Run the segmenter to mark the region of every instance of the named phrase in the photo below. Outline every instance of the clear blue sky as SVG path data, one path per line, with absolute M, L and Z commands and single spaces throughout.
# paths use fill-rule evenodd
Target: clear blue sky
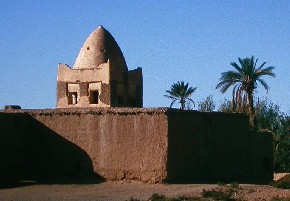
M 9 104 L 17 104 L 25 108 L 50 108 L 56 106 L 56 76 L 58 63 L 65 63 L 72 66 L 82 45 L 90 33 L 96 29 L 99 25 L 103 25 L 116 39 L 125 57 L 129 70 L 142 66 L 144 79 L 144 107 L 160 107 L 169 106 L 170 101 L 163 96 L 172 83 L 177 81 L 182 80 L 197 88 L 192 98 L 197 102 L 212 94 L 217 105 L 226 98 L 231 99 L 231 90 L 225 94 L 221 94 L 215 87 L 219 80 L 221 73 L 232 69 L 230 62 L 237 61 L 238 57 L 245 57 L 253 55 L 259 59 L 259 65 L 264 61 L 269 65 L 275 66 L 276 78 L 265 78 L 270 87 L 270 91 L 267 95 L 262 87 L 258 88 L 260 98 L 266 96 L 273 102 L 279 104 L 284 112 L 290 114 L 290 2 L 286 0 L 228 0 L 220 1 L 216 0 L 166 1 L 119 1 L 111 0 L 98 1 L 72 0 L 68 1 L 62 0 L 38 1 L 34 0 L 20 1 L 1 0 L 0 10 L 0 65 L 1 69 L 0 90 L 0 107 Z

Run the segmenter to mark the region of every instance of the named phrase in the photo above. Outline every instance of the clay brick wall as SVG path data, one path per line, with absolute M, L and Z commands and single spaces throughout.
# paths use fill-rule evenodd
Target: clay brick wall
M 180 111 L 176 110 L 168 113 L 169 137 L 168 164 L 167 162 L 168 180 L 177 180 L 193 182 L 215 182 L 219 181 L 226 182 L 238 181 L 239 182 L 262 183 L 268 182 L 273 179 L 272 135 L 269 133 L 260 133 L 250 130 L 248 123 L 248 118 L 243 114 L 208 113 Z
M 272 142 L 273 137 L 271 133 L 263 132 L 259 132 L 255 134 L 257 135 L 252 135 L 252 137 L 251 141 L 256 142 L 251 144 L 252 146 L 252 154 L 251 161 L 252 167 L 251 165 L 252 171 L 252 180 L 259 182 L 259 181 L 264 182 L 268 181 L 273 179 L 273 154 L 272 149 L 269 148 L 273 146 L 273 140 Z
M 60 108 L 83 107 L 96 107 L 96 105 L 89 105 L 88 94 L 89 83 L 102 82 L 103 86 L 109 85 L 110 81 L 110 67 L 109 63 L 103 63 L 98 68 L 76 69 L 71 69 L 68 65 L 64 64 L 59 64 L 58 68 L 57 85 L 57 107 Z M 68 104 L 68 91 L 67 84 L 75 84 L 79 85 L 79 89 L 75 90 L 78 94 L 78 104 L 74 105 Z M 106 107 L 110 106 L 110 90 L 105 90 L 100 92 L 102 96 L 99 103 L 98 102 L 98 107 Z
M 118 109 L 94 110 L 77 109 L 75 110 L 57 110 L 54 114 L 49 111 L 43 111 L 33 114 L 34 118 L 61 136 L 73 143 L 78 145 L 81 149 L 85 150 L 88 155 L 92 160 L 94 171 L 106 179 L 136 179 L 144 181 L 157 180 L 163 180 L 166 176 L 167 142 L 167 117 L 160 110 L 154 110 L 151 114 L 150 110 L 146 110 Z
M 25 134 L 31 131 L 27 125 L 30 123 L 27 119 L 27 115 L 23 114 L 12 114 L 0 113 L 0 173 L 0 180 L 9 180 L 12 176 L 17 179 L 22 177 L 25 172 L 26 172 L 29 165 L 29 161 L 28 152 L 27 146 L 29 142 L 29 137 Z
M 0 111 L 0 135 L 1 141 L 0 162 L 0 178 L 11 177 L 17 173 L 19 178 L 28 177 L 39 179 L 50 178 L 54 176 L 78 177 L 86 177 L 95 176 L 113 180 L 126 179 L 135 179 L 148 182 L 159 182 L 163 181 L 174 182 L 207 182 L 228 181 L 266 182 L 271 180 L 273 175 L 272 164 L 272 139 L 270 133 L 254 133 L 249 130 L 247 117 L 240 114 L 204 113 L 164 108 L 151 109 L 131 108 L 75 108 L 73 109 L 34 110 L 22 110 Z
M 76 179 L 82 177 L 92 177 L 98 176 L 93 170 L 92 161 L 89 157 L 86 152 L 73 143 L 69 141 L 40 122 L 33 118 L 30 113 L 23 112 L 9 113 L 0 113 L 0 139 L 1 137 L 0 146 L 1 147 L 0 154 L 0 180 L 19 180 L 32 179 L 41 181 L 42 180 L 53 180 L 57 178 L 71 178 Z
M 137 69 L 132 70 L 128 72 L 129 80 L 129 84 L 132 84 L 136 86 L 136 90 L 135 95 L 136 93 L 135 107 L 143 107 L 143 81 L 142 72 L 142 68 L 138 67 Z
M 68 177 L 78 177 L 94 175 L 113 180 L 120 179 L 135 179 L 143 181 L 159 182 L 163 180 L 166 176 L 167 144 L 167 117 L 161 109 L 146 110 L 140 109 L 103 109 L 98 108 L 88 109 L 76 108 L 75 110 L 71 109 L 41 110 L 16 110 L 9 113 L 0 113 L 2 115 L 1 124 L 1 130 L 6 132 L 1 132 L 0 137 L 11 141 L 10 145 L 5 147 L 5 152 L 1 151 L 0 160 L 0 171 L 9 178 L 13 178 L 14 174 L 7 173 L 7 169 L 11 167 L 21 173 L 22 178 L 34 178 L 38 179 L 63 176 Z M 8 125 L 13 124 L 15 116 L 24 117 L 25 121 L 18 128 Z M 18 141 L 22 144 L 19 148 L 15 149 L 14 148 Z M 19 162 L 14 164 L 14 159 Z M 21 167 L 25 166 L 29 167 L 25 169 Z

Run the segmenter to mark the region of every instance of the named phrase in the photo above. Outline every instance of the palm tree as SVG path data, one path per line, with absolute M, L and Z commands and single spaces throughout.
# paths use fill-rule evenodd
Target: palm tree
M 169 94 L 164 96 L 173 100 L 170 105 L 171 108 L 175 102 L 178 101 L 179 101 L 181 110 L 185 110 L 186 108 L 186 104 L 190 104 L 191 102 L 194 106 L 195 105 L 194 101 L 190 98 L 193 93 L 198 88 L 196 87 L 191 87 L 187 86 L 190 84 L 186 83 L 185 85 L 184 81 L 179 82 L 179 80 L 177 83 L 173 83 L 171 86 L 170 90 L 166 90 L 166 92 Z
M 239 63 L 238 65 L 236 62 L 229 63 L 234 67 L 236 71 L 231 71 L 223 72 L 219 83 L 217 84 L 216 89 L 220 88 L 221 92 L 224 93 L 233 85 L 233 91 L 232 93 L 234 110 L 238 110 L 247 106 L 250 117 L 250 122 L 253 127 L 254 125 L 254 112 L 255 114 L 254 107 L 254 93 L 257 87 L 257 81 L 265 88 L 268 93 L 269 87 L 266 82 L 261 77 L 267 75 L 275 78 L 275 74 L 271 71 L 274 69 L 274 66 L 271 66 L 263 68 L 267 62 L 263 62 L 258 68 L 257 65 L 258 59 L 255 60 L 253 55 L 251 58 L 247 57 L 243 59 L 239 58 L 238 57 Z

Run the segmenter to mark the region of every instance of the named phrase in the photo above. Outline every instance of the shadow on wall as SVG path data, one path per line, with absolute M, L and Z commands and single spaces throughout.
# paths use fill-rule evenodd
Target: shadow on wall
M 76 145 L 62 137 L 55 132 L 36 120 L 28 114 L 20 113 L 0 113 L 0 167 L 0 178 L 1 188 L 25 185 L 29 185 L 37 183 L 55 183 L 59 184 L 80 183 L 98 183 L 103 181 L 103 179 L 93 171 L 92 161 L 85 151 Z
M 234 182 L 245 183 L 268 184 L 273 178 L 272 136 L 268 133 L 257 133 L 250 130 L 247 117 L 242 115 L 215 113 L 175 112 L 168 113 L 169 128 L 168 139 L 168 154 L 167 171 L 168 173 L 167 182 L 174 183 L 215 183 L 220 182 L 227 183 Z

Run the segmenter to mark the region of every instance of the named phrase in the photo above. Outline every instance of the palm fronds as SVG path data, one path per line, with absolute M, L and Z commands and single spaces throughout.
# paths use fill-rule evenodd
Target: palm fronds
M 190 98 L 197 88 L 198 87 L 189 87 L 189 85 L 187 82 L 185 85 L 184 81 L 178 81 L 177 83 L 173 83 L 171 86 L 170 90 L 166 90 L 166 93 L 169 93 L 165 95 L 164 96 L 170 99 L 172 99 L 172 101 L 170 105 L 171 108 L 177 100 L 180 104 L 180 109 L 184 110 L 185 108 L 186 110 L 186 103 L 191 103 L 194 105 L 195 105 L 194 101 Z

